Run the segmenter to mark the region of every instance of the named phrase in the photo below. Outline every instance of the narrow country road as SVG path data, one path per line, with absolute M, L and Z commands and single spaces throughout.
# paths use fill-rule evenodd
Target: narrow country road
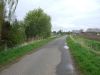
M 60 38 L 53 40 L 55 41 L 52 41 L 46 45 L 44 46 L 36 52 L 29 55 L 27 55 L 24 57 L 18 62 L 12 65 L 6 69 L 0 72 L 0 75 L 76 75 L 75 70 L 74 72 L 74 68 L 72 64 L 72 60 L 70 55 L 69 50 L 66 49 L 65 42 L 66 37 L 65 36 Z

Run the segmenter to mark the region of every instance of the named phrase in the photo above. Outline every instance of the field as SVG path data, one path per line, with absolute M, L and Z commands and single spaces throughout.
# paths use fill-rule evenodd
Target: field
M 100 41 L 100 35 L 98 35 L 95 33 L 84 33 L 80 34 L 81 36 L 86 38 L 89 39 L 93 40 Z M 100 34 L 100 33 L 99 32 L 99 34 Z
M 76 65 L 78 65 L 78 69 L 79 69 L 82 75 L 100 75 L 100 53 L 99 55 L 100 49 L 100 42 L 94 40 L 90 40 L 86 38 L 84 38 L 81 36 L 72 35 L 68 37 L 67 40 L 68 45 L 72 54 L 74 59 L 75 59 Z

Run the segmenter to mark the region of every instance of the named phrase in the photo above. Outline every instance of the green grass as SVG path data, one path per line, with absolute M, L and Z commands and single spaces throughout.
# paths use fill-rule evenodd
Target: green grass
M 100 42 L 93 40 L 86 40 L 86 45 L 96 51 L 100 51 Z
M 73 35 L 75 36 L 71 36 L 75 38 L 74 39 L 78 42 L 91 49 L 91 50 L 100 51 L 100 41 L 90 40 L 86 38 L 84 38 L 78 35 L 77 36 Z
M 0 55 L 0 65 L 2 68 L 2 66 L 10 63 L 11 62 L 12 62 L 18 58 L 32 51 L 36 51 L 36 48 L 38 48 L 42 46 L 50 41 L 54 39 L 55 38 L 47 38 L 49 39 L 39 40 L 41 41 L 36 41 L 30 44 L 17 48 L 10 49 L 5 52 L 6 51 L 1 52 Z
M 68 36 L 67 41 L 68 45 L 73 56 L 75 60 L 75 61 L 79 68 L 82 74 L 83 75 L 100 75 L 100 56 L 96 55 L 96 54 L 91 52 L 91 51 L 86 48 L 85 48 L 81 45 L 78 43 L 74 41 L 69 37 Z

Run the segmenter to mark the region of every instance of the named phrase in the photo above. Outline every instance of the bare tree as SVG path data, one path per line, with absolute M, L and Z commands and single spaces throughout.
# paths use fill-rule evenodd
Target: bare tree
M 10 23 L 13 21 L 14 17 L 15 10 L 17 6 L 18 2 L 18 0 L 0 0 L 0 41 L 2 41 L 5 46 L 5 50 L 7 47 L 8 37 L 9 39 L 8 35 L 10 28 Z
M 18 2 L 18 0 L 4 0 L 5 6 L 5 13 L 6 11 L 5 19 L 10 22 L 12 21 L 14 16 L 15 10 L 17 6 Z

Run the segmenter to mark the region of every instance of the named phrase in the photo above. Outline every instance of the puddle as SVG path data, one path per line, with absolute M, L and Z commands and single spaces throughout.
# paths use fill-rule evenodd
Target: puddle
M 64 46 L 65 49 L 69 49 L 69 47 L 68 46 Z

